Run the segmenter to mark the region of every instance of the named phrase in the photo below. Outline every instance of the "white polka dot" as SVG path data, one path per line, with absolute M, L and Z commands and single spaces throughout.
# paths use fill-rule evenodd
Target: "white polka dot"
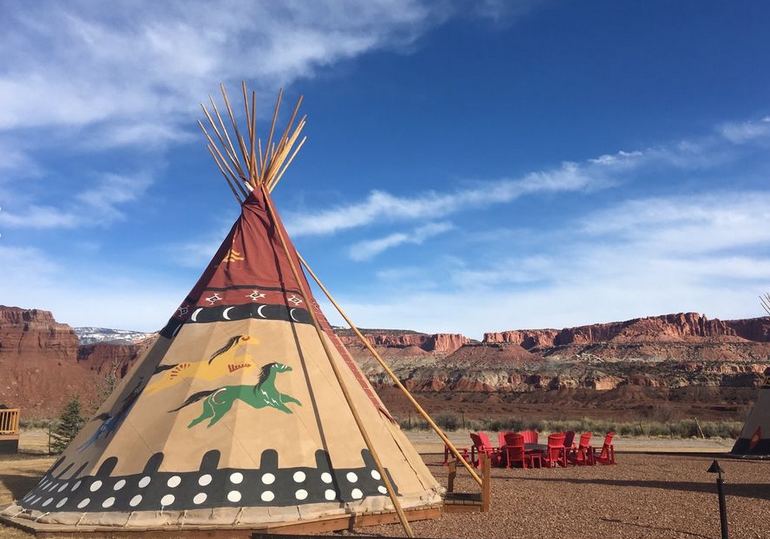
M 63 497 L 56 505 L 56 508 L 60 508 L 64 505 L 65 505 L 68 499 L 67 497 Z
M 361 490 L 357 488 L 354 488 L 351 493 L 351 497 L 355 499 L 359 499 L 363 497 L 363 494 Z
M 108 508 L 115 504 L 115 497 L 110 497 L 106 499 L 105 499 L 101 506 L 104 508 Z
M 100 489 L 102 485 L 102 481 L 98 480 L 95 480 L 90 486 L 90 491 L 93 492 L 94 492 Z
M 193 498 L 193 503 L 197 505 L 199 505 L 205 502 L 207 498 L 207 494 L 205 493 L 197 493 Z
M 59 487 L 58 492 L 62 492 L 66 489 L 67 485 L 67 483 L 65 482 Z
M 376 470 L 372 470 L 371 473 L 370 472 L 372 478 L 376 480 L 380 480 L 381 478 L 381 474 Z
M 331 474 L 327 472 L 323 472 L 321 475 L 321 479 L 324 483 L 329 484 L 331 484 L 333 479 Z
M 122 489 L 126 484 L 126 480 L 122 479 L 118 481 L 117 481 L 113 487 L 114 490 L 117 491 Z
M 59 483 L 52 483 L 47 490 L 50 492 L 54 491 L 56 488 L 58 484 Z
M 139 488 L 144 488 L 148 485 L 149 485 L 151 481 L 151 477 L 147 476 L 144 476 L 138 483 Z
M 240 484 L 243 480 L 243 474 L 239 472 L 235 472 L 231 474 L 230 473 L 229 481 L 235 484 Z
M 50 504 L 53 500 L 53 498 L 51 497 L 44 502 L 43 502 L 42 506 L 45 507 Z
M 48 484 L 49 482 L 46 478 L 39 483 L 39 488 L 44 489 Z
M 206 486 L 210 484 L 212 480 L 212 476 L 209 474 L 205 474 L 201 476 L 200 476 L 198 480 L 198 484 L 201 486 Z
M 299 483 L 303 482 L 306 478 L 306 473 L 302 471 L 298 471 L 293 474 L 293 480 L 298 483 Z
M 128 504 L 132 507 L 136 507 L 142 500 L 142 495 L 137 494 L 133 497 L 132 497 Z
M 295 496 L 297 500 L 304 500 L 308 497 L 308 493 L 305 489 L 300 489 L 295 492 Z
M 227 499 L 231 502 L 235 503 L 240 501 L 241 499 L 241 493 L 238 491 L 232 490 L 234 491 L 230 491 L 227 495 Z
M 266 491 L 262 493 L 260 497 L 262 501 L 267 502 L 269 502 L 273 500 L 275 496 L 274 496 L 273 492 L 270 491 Z
M 264 474 L 263 474 L 261 479 L 263 483 L 267 485 L 272 484 L 275 480 L 275 476 L 271 473 L 266 473 Z
M 161 498 L 161 505 L 164 506 L 168 506 L 172 504 L 174 502 L 175 498 L 172 494 L 167 494 Z
M 74 492 L 76 490 L 81 486 L 82 482 L 81 480 L 78 480 L 73 486 L 71 490 L 72 491 Z
M 379 486 L 378 487 L 378 491 L 383 494 L 387 494 L 387 488 L 381 485 Z
M 174 475 L 167 480 L 167 486 L 171 488 L 176 488 L 181 482 L 181 477 L 177 475 Z
M 89 498 L 85 498 L 80 502 L 78 503 L 77 508 L 79 508 L 81 509 L 85 507 L 90 503 L 90 499 Z
M 358 480 L 358 475 L 353 472 L 348 472 L 346 475 L 346 477 L 349 482 L 354 483 Z
M 331 489 L 326 489 L 324 493 L 325 499 L 329 501 L 335 500 L 337 496 L 337 494 L 335 490 Z

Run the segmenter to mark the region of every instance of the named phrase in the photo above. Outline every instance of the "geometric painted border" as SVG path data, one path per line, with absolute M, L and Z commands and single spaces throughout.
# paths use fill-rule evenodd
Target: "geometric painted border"
M 54 473 L 64 462 L 58 461 L 33 490 L 18 503 L 25 509 L 47 512 L 80 512 L 185 510 L 220 507 L 246 507 L 302 505 L 308 503 L 350 502 L 373 496 L 382 496 L 388 494 L 368 449 L 360 451 L 365 465 L 359 468 L 331 469 L 328 454 L 322 450 L 315 451 L 316 467 L 278 468 L 278 453 L 274 450 L 263 450 L 259 469 L 218 468 L 219 451 L 213 450 L 204 454 L 198 472 L 158 472 L 164 453 L 157 453 L 150 457 L 142 473 L 125 476 L 109 476 L 119 460 L 115 457 L 106 459 L 95 475 L 77 477 L 77 472 L 68 478 L 64 478 L 71 465 L 62 469 L 58 476 Z M 397 493 L 397 488 L 388 474 Z

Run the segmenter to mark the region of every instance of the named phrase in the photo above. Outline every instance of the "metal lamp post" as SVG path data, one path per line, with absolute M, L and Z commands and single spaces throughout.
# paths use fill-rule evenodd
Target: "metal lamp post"
M 728 522 L 727 517 L 726 504 L 724 492 L 724 480 L 722 476 L 723 470 L 720 466 L 717 460 L 714 460 L 706 472 L 711 473 L 716 473 L 717 477 L 716 481 L 720 515 L 721 537 L 723 539 L 729 539 Z

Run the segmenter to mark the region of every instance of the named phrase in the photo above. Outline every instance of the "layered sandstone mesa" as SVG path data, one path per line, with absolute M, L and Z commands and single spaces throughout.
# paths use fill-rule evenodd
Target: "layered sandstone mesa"
M 742 339 L 759 342 L 770 342 L 770 317 L 743 320 L 723 321 L 716 319 L 709 319 L 704 315 L 690 312 L 633 319 L 621 322 L 594 324 L 563 329 L 517 330 L 485 334 L 483 343 L 507 343 L 518 344 L 527 349 L 561 346 L 577 344 L 653 342 L 691 342 L 706 338 L 719 338 L 724 342 L 738 341 Z
M 111 369 L 115 369 L 116 375 L 122 378 L 140 355 L 149 348 L 157 336 L 152 336 L 135 343 L 123 342 L 99 342 L 80 346 L 77 356 L 78 363 L 82 366 L 101 375 L 106 375 Z
M 56 322 L 51 312 L 37 309 L 25 309 L 0 305 L 0 360 L 7 358 L 44 358 L 68 361 L 75 361 L 78 345 L 78 338 L 70 326 Z
M 401 349 L 413 347 L 426 352 L 442 354 L 450 354 L 457 350 L 464 345 L 470 342 L 468 338 L 460 334 L 439 333 L 435 334 L 427 334 L 404 330 L 389 330 L 363 329 L 360 330 L 371 344 L 380 348 L 397 348 Z M 346 346 L 356 347 L 361 345 L 359 339 L 350 329 L 337 329 L 336 332 Z
M 78 338 L 70 326 L 56 322 L 50 312 L 36 309 L 0 306 L 0 389 L 0 402 L 8 406 L 22 408 L 22 419 L 42 417 L 55 417 L 69 398 L 79 396 L 86 407 L 95 397 L 99 383 L 99 377 L 82 368 L 77 362 Z
M 540 329 L 538 330 L 519 330 L 485 333 L 483 339 L 483 343 L 499 343 L 516 344 L 528 350 L 535 348 L 540 348 L 553 346 L 555 337 L 559 334 L 559 330 L 553 329 Z

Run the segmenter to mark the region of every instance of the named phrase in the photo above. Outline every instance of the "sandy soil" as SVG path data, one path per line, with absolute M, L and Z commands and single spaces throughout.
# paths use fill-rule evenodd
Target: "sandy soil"
M 413 523 L 417 536 L 439 538 L 520 537 L 529 539 L 554 534 L 565 536 L 637 538 L 646 537 L 673 538 L 719 538 L 719 526 L 714 476 L 705 472 L 711 462 L 711 456 L 632 453 L 620 453 L 616 466 L 572 467 L 565 469 L 494 469 L 492 476 L 492 512 L 484 514 L 448 514 L 437 521 Z M 724 458 L 719 461 L 726 472 L 729 518 L 733 538 L 770 539 L 770 461 L 746 461 Z M 21 455 L 13 457 L 0 457 L 0 506 L 24 495 L 55 459 L 36 455 Z M 631 450 L 657 449 L 667 451 L 720 451 L 730 447 L 731 441 L 652 439 L 654 440 L 620 439 L 616 447 Z M 446 472 L 439 455 L 425 455 L 425 460 L 441 483 L 446 484 Z M 408 434 L 419 447 L 431 450 L 441 447 L 425 432 L 413 432 Z M 26 434 L 22 439 L 22 447 L 40 450 L 44 432 Z M 402 535 L 401 527 L 393 525 L 370 528 L 366 532 L 391 536 Z M 457 491 L 475 491 L 475 485 L 465 473 L 458 472 Z M 0 526 L 0 537 L 27 539 L 30 535 Z M 467 433 L 457 432 L 451 435 L 463 446 Z

